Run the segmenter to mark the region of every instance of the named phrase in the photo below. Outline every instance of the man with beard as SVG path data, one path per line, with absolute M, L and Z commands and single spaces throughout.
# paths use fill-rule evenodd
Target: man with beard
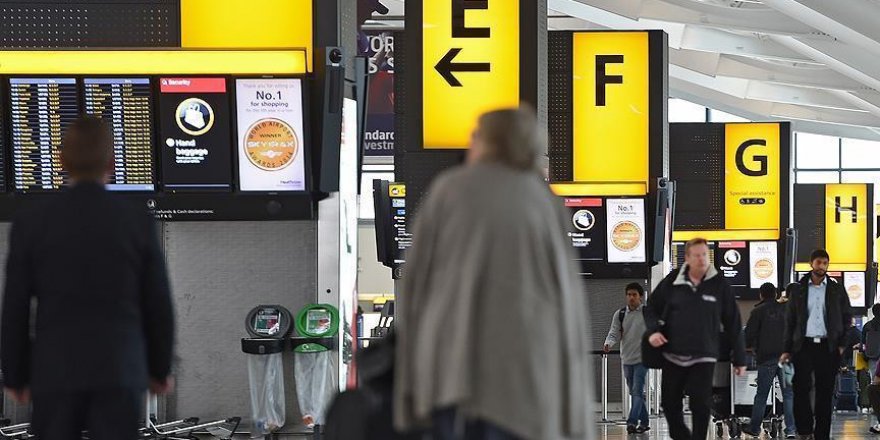
M 819 249 L 812 252 L 810 260 L 812 271 L 801 279 L 797 286 L 792 289 L 786 312 L 783 352 L 779 359 L 780 363 L 793 362 L 795 371 L 793 381 L 795 425 L 800 436 L 813 436 L 817 440 L 828 440 L 830 436 L 833 394 L 841 356 L 847 345 L 846 334 L 851 318 L 849 299 L 843 287 L 827 276 L 830 258 L 825 250 Z M 810 392 L 815 390 L 815 413 L 811 405 Z

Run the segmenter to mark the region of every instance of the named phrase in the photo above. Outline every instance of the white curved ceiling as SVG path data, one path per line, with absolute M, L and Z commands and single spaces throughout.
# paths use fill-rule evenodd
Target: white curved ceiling
M 796 130 L 838 136 L 880 140 L 880 28 L 876 24 L 880 19 L 880 2 L 869 0 L 548 0 L 550 30 L 612 29 L 663 29 L 669 34 L 670 54 L 670 95 L 755 120 L 792 120 Z M 389 16 L 402 17 L 404 3 L 400 0 L 381 0 L 391 9 Z M 381 24 L 402 26 L 402 21 Z

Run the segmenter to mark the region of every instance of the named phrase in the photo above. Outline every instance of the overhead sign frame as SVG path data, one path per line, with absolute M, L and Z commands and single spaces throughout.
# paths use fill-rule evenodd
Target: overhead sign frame
M 667 108 L 668 94 L 668 36 L 661 30 L 633 31 L 550 31 L 549 73 L 550 77 L 548 119 L 550 142 L 550 179 L 557 193 L 608 194 L 627 196 L 643 196 L 652 192 L 657 179 L 667 176 L 668 140 Z
M 471 133 L 481 113 L 501 108 L 513 108 L 525 103 L 539 108 L 539 66 L 546 62 L 539 50 L 541 35 L 539 31 L 539 17 L 547 15 L 539 5 L 546 4 L 546 0 L 523 0 L 501 3 L 484 0 L 420 0 L 408 2 L 405 23 L 407 31 L 402 45 L 398 43 L 398 81 L 407 84 L 403 101 L 406 123 L 397 145 L 410 152 L 461 150 L 467 148 Z M 518 10 L 509 9 L 512 2 Z
M 760 241 L 780 240 L 790 222 L 791 142 L 791 126 L 789 122 L 739 122 L 735 123 L 670 123 L 670 179 L 679 182 L 680 195 L 673 241 L 679 242 L 698 237 L 719 241 L 733 241 L 737 240 Z M 697 203 L 690 212 L 700 211 L 708 218 L 698 221 L 688 216 L 687 202 L 700 199 L 699 195 L 712 198 L 712 203 Z M 697 181 L 701 176 L 682 176 L 682 172 L 691 172 L 695 170 L 705 174 L 701 178 L 712 185 L 700 185 Z

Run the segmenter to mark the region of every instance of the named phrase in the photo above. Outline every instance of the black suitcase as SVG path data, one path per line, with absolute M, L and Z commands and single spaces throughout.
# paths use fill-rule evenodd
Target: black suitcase
M 855 374 L 849 370 L 845 372 L 841 372 L 838 376 L 837 389 L 837 401 L 836 410 L 845 411 L 858 411 L 858 394 L 859 388 L 857 379 Z

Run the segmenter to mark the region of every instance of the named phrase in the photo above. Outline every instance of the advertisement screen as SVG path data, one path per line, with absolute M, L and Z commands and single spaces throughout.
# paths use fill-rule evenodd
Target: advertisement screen
M 231 189 L 232 175 L 232 152 L 230 128 L 229 101 L 226 80 L 222 78 L 160 78 L 160 141 L 163 185 L 165 189 L 176 191 L 227 191 Z
M 852 307 L 866 307 L 866 289 L 865 272 L 845 272 L 843 275 L 843 283 L 849 297 L 850 301 Z
M 778 266 L 778 249 L 777 242 L 773 241 L 765 242 L 753 242 L 749 243 L 749 255 L 751 271 L 751 279 L 750 283 L 751 287 L 757 289 L 763 284 L 768 282 L 776 286 L 778 282 L 777 270 Z
M 304 138 L 302 81 L 298 79 L 238 79 L 236 83 L 238 142 L 238 162 L 240 186 L 241 191 L 302 191 L 306 190 L 304 153 L 306 149 Z
M 394 37 L 392 33 L 387 31 L 375 32 L 364 31 L 360 49 L 361 54 L 369 59 L 369 71 L 370 75 L 364 144 L 364 156 L 393 156 L 395 142 L 394 115 Z
M 607 248 L 607 262 L 612 263 L 644 263 L 646 259 L 645 234 L 645 214 L 644 199 L 607 199 L 607 226 L 606 230 Z

